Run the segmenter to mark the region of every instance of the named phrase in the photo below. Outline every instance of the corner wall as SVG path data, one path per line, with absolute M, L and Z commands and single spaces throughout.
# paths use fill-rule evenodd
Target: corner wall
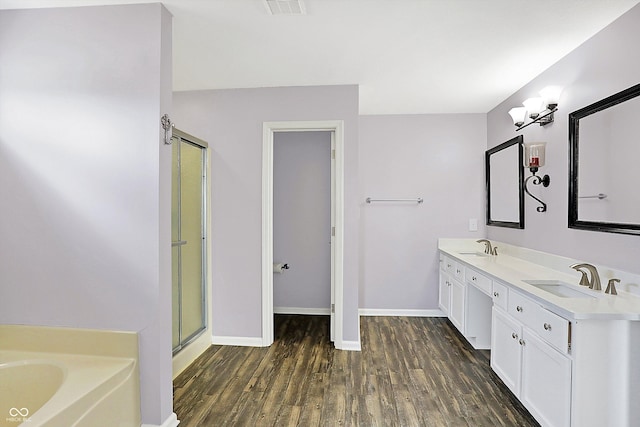
M 568 116 L 571 112 L 639 83 L 640 69 L 640 57 L 630 45 L 631 41 L 640 40 L 640 5 L 635 7 L 544 72 L 491 111 L 488 116 L 488 148 L 493 147 L 513 137 L 516 133 L 508 112 L 511 107 L 518 106 L 527 98 L 537 96 L 538 91 L 549 85 L 559 85 L 564 87 L 554 123 L 544 127 L 532 125 L 522 131 L 525 141 L 547 141 L 546 164 L 539 173 L 551 175 L 551 185 L 547 188 L 535 188 L 532 192 L 548 204 L 548 211 L 540 214 L 535 210 L 536 202 L 529 197 L 525 196 L 525 230 L 519 230 L 494 227 L 488 227 L 488 238 L 512 244 L 549 252 L 634 273 L 640 273 L 640 238 L 636 236 L 568 229 Z
M 170 212 L 170 148 L 161 142 L 159 118 L 171 105 L 171 15 L 159 4 L 49 9 L 7 10 L 0 11 L 0 198 L 0 323 L 134 331 L 139 332 L 142 423 L 161 425 L 172 413 L 171 355 Z

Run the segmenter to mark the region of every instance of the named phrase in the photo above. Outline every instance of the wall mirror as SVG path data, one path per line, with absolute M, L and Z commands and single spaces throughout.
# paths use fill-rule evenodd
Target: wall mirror
M 524 229 L 524 191 L 523 187 L 524 171 L 522 164 L 523 152 L 523 136 L 518 136 L 485 152 L 486 202 L 487 225 Z
M 640 144 L 636 120 L 640 117 L 640 84 L 571 113 L 569 117 L 569 145 L 570 149 L 569 182 L 569 203 L 568 222 L 570 228 L 629 234 L 640 234 L 640 192 L 637 187 L 640 183 L 640 178 L 637 171 L 640 157 Z

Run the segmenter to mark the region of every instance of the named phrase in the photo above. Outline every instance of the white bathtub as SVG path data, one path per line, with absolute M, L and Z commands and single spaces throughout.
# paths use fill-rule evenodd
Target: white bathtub
M 139 405 L 139 384 L 137 363 L 135 358 L 66 353 L 0 349 L 0 427 L 14 427 L 22 425 L 30 427 L 139 427 L 141 423 Z

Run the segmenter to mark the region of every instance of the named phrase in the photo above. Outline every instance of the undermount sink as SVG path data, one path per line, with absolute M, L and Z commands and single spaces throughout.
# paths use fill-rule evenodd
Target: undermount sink
M 581 291 L 574 286 L 564 282 L 555 280 L 522 280 L 526 283 L 557 296 L 567 298 L 596 298 L 596 296 L 588 293 L 590 291 Z
M 470 256 L 487 257 L 490 255 L 481 252 L 473 251 L 469 251 L 465 252 L 458 252 L 459 255 Z

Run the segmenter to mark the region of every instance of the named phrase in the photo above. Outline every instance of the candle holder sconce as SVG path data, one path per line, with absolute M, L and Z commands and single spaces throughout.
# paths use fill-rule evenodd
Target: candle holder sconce
M 527 186 L 530 180 L 533 185 L 541 185 L 547 188 L 550 184 L 550 179 L 549 175 L 540 176 L 536 175 L 540 167 L 544 166 L 545 162 L 545 142 L 533 142 L 531 143 L 524 143 L 524 167 L 529 168 L 532 174 L 531 176 L 527 177 L 523 184 L 525 193 L 540 203 L 541 205 L 536 208 L 537 212 L 545 212 L 547 209 L 547 204 L 529 192 Z

